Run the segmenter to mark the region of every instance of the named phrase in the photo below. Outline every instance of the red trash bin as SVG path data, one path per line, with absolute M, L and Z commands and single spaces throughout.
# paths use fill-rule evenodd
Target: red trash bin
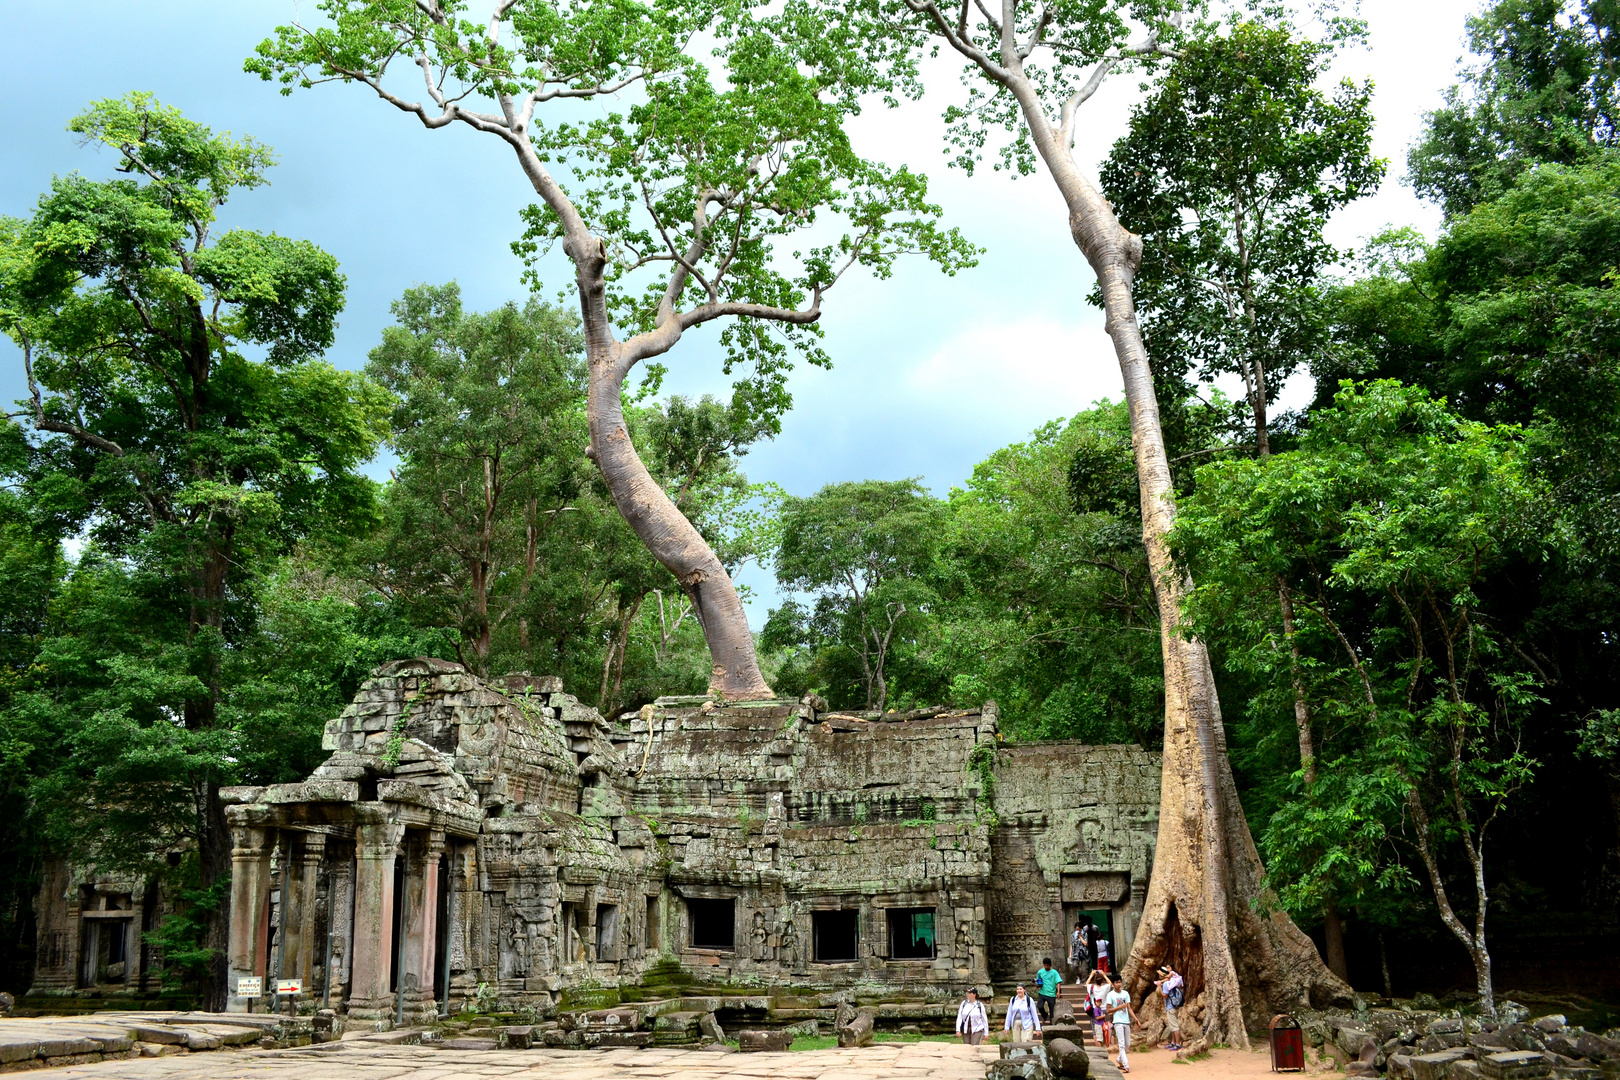
M 1304 1071 L 1305 1065 L 1302 1032 L 1299 1023 L 1287 1014 L 1279 1014 L 1272 1019 L 1269 1030 L 1273 1071 Z

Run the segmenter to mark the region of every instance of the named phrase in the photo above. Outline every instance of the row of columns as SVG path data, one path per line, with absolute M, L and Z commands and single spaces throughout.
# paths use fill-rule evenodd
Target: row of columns
M 403 1013 L 415 1017 L 434 1011 L 439 907 L 439 867 L 448 845 L 443 831 L 412 830 L 393 822 L 375 822 L 356 827 L 353 860 L 329 857 L 327 835 L 317 831 L 239 826 L 234 831 L 229 967 L 229 1010 L 247 1011 L 250 1001 L 236 994 L 238 978 L 260 976 L 267 996 L 277 978 L 301 980 L 306 1002 L 316 997 L 333 1006 L 347 1000 L 350 1014 L 363 1019 L 395 1019 Z M 319 888 L 324 874 L 327 884 L 326 919 L 320 919 Z M 272 892 L 278 890 L 283 900 L 272 929 Z

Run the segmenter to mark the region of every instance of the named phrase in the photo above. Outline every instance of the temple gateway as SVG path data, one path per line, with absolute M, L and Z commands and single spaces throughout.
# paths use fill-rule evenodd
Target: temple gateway
M 882 717 L 829 712 L 818 698 L 718 704 L 708 698 L 666 698 L 610 721 L 565 692 L 556 678 L 516 675 L 483 682 L 455 663 L 419 657 L 382 666 L 323 735 L 330 757 L 303 783 L 223 790 L 234 841 L 229 960 L 232 1010 L 250 1008 L 235 992 L 242 977 L 301 980 L 303 1008 L 333 1007 L 358 1020 L 421 1022 L 481 998 L 546 1010 L 573 989 L 629 987 L 659 973 L 679 970 L 703 983 L 884 989 L 932 1000 L 1029 978 L 1043 957 L 1067 960 L 1067 929 L 1084 913 L 1107 929 L 1117 957 L 1128 953 L 1147 887 L 1157 826 L 1160 758 L 1134 746 L 1048 742 L 1008 747 L 998 738 L 996 709 L 929 709 Z M 60 964 L 40 967 L 38 988 L 96 985 L 110 968 L 80 955 L 88 948 L 105 954 L 114 929 L 134 935 L 139 913 L 109 906 L 107 885 L 64 883 L 41 894 L 41 921 L 63 928 Z

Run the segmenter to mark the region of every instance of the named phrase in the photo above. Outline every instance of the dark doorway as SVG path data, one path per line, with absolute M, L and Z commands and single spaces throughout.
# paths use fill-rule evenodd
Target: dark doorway
M 403 846 L 394 861 L 394 876 L 393 907 L 388 958 L 390 976 L 389 989 L 392 994 L 399 991 L 400 963 L 405 930 L 404 915 L 407 901 L 406 892 L 406 854 Z
M 935 932 L 935 911 L 931 908 L 889 909 L 887 915 L 889 942 L 889 954 L 891 959 L 933 959 L 936 955 Z
M 1090 922 L 1096 929 L 1097 935 L 1109 943 L 1110 966 L 1111 970 L 1117 970 L 1117 944 L 1114 937 L 1111 911 L 1106 908 L 1087 908 L 1077 904 L 1071 904 L 1064 907 L 1063 961 L 1067 961 L 1071 937 L 1076 923 Z
M 439 862 L 437 907 L 434 920 L 435 992 L 441 1016 L 448 1014 L 449 966 L 449 947 L 452 922 L 453 902 L 452 889 L 456 881 L 451 871 L 455 856 L 453 847 L 448 845 Z M 328 885 L 328 897 L 332 893 Z
M 731 950 L 735 948 L 735 899 L 690 898 L 686 900 L 691 931 L 691 947 L 701 949 Z
M 853 961 L 857 959 L 858 929 L 858 909 L 812 911 L 813 959 L 818 962 L 832 963 Z

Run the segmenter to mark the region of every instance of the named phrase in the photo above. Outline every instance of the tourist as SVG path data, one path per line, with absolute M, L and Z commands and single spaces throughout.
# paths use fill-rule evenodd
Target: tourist
M 1181 1050 L 1179 1041 L 1181 1033 L 1178 1011 L 1185 1001 L 1184 979 L 1170 965 L 1163 965 L 1158 970 L 1160 978 L 1154 982 L 1164 999 L 1166 1038 L 1165 1048 L 1171 1050 Z
M 979 1045 L 988 1034 L 988 1018 L 983 1004 L 979 999 L 975 988 L 969 988 L 966 992 L 966 998 L 960 1003 L 956 1024 L 956 1031 L 967 1045 Z
M 1076 986 L 1082 985 L 1089 970 L 1089 944 L 1084 933 L 1084 922 L 1076 922 L 1070 941 L 1070 964 L 1075 969 L 1074 982 Z
M 1040 1016 L 1046 1022 L 1050 1023 L 1053 1018 L 1057 998 L 1061 991 L 1061 975 L 1054 967 L 1051 959 L 1047 958 L 1042 960 L 1042 968 L 1035 973 L 1037 985 L 1037 1005 Z
M 1086 1010 L 1093 1020 L 1095 1042 L 1101 1047 L 1106 1048 L 1110 1043 L 1111 1027 L 1104 1003 L 1110 989 L 1107 976 L 1100 971 L 1092 970 L 1087 979 L 1087 995 Z
M 1099 934 L 1095 940 L 1094 946 L 1096 954 L 1096 969 L 1107 974 L 1111 971 L 1109 959 L 1109 941 Z
M 1009 1003 L 1003 1029 L 1011 1033 L 1011 1041 L 1016 1042 L 1030 1041 L 1031 1036 L 1041 1031 L 1041 1025 L 1034 1001 L 1027 995 L 1025 986 L 1019 985 Z
M 1110 1011 L 1114 1038 L 1118 1047 L 1117 1064 L 1121 1071 L 1126 1073 L 1130 1072 L 1128 1053 L 1132 1024 L 1136 1018 L 1129 994 L 1125 992 L 1121 977 L 1117 974 L 1112 977 L 1112 988 L 1104 1002 L 1105 1009 Z

